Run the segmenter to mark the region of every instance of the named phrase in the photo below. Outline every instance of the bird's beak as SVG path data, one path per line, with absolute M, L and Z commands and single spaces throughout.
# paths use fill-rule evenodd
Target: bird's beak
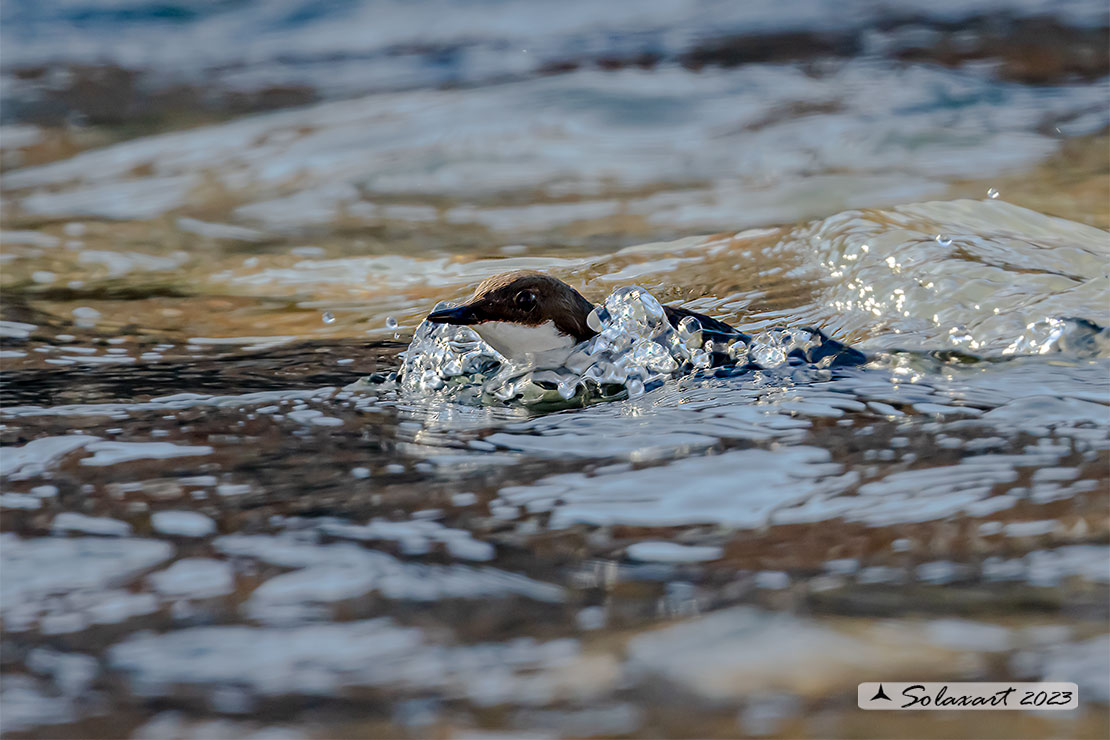
M 472 306 L 466 305 L 456 308 L 443 310 L 434 312 L 427 316 L 427 321 L 438 324 L 469 325 L 480 323 Z

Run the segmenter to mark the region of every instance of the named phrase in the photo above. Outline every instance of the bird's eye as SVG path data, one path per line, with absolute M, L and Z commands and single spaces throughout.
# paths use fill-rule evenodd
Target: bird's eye
M 514 300 L 517 307 L 523 310 L 529 311 L 536 306 L 536 296 L 531 290 L 522 290 L 516 294 Z

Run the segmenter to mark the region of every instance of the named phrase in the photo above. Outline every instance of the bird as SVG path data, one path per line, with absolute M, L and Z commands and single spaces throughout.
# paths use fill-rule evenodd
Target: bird
M 563 280 L 536 271 L 522 270 L 493 275 L 480 283 L 468 301 L 463 306 L 435 311 L 426 317 L 429 323 L 469 326 L 491 347 L 510 361 L 520 361 L 530 356 L 533 361 L 555 367 L 579 344 L 598 334 L 589 318 L 596 306 Z M 663 312 L 669 324 L 676 329 L 687 318 L 696 319 L 702 333 L 702 341 L 712 341 L 714 346 L 738 341 L 751 342 L 748 335 L 720 320 L 680 307 L 663 305 Z M 822 339 L 817 347 L 799 351 L 806 362 L 819 362 L 831 356 L 822 365 L 858 364 L 864 360 L 863 354 L 810 329 Z M 717 367 L 730 361 L 727 353 L 716 351 L 712 353 L 712 364 Z

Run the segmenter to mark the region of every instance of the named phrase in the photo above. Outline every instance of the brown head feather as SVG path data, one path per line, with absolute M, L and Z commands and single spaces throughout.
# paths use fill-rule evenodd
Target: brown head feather
M 560 332 L 574 337 L 576 341 L 583 341 L 597 334 L 587 325 L 587 318 L 594 306 L 577 291 L 562 281 L 539 272 L 522 270 L 490 276 L 479 285 L 468 303 L 478 323 L 486 321 L 509 321 L 531 326 L 536 326 L 551 320 Z

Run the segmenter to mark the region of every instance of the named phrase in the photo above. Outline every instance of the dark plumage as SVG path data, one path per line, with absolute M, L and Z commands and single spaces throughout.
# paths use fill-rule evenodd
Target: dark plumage
M 595 306 L 569 285 L 553 277 L 532 271 L 517 271 L 492 276 L 481 283 L 467 303 L 462 307 L 436 312 L 428 316 L 430 322 L 464 325 L 475 325 L 490 321 L 508 321 L 528 326 L 536 326 L 551 320 L 558 330 L 580 342 L 595 336 L 597 332 L 588 326 L 587 318 Z M 735 338 L 742 334 L 724 322 L 683 308 L 663 306 L 669 323 L 676 328 L 683 318 L 694 317 L 699 321 L 704 332 L 718 335 L 720 339 Z
M 579 343 L 597 334 L 587 325 L 587 318 L 595 306 L 570 286 L 555 278 L 533 271 L 516 271 L 495 275 L 486 279 L 477 287 L 470 300 L 462 307 L 436 312 L 428 316 L 430 322 L 464 325 L 475 325 L 490 321 L 507 321 L 529 326 L 537 326 L 550 319 L 560 333 L 573 337 Z
M 461 307 L 434 312 L 426 318 L 433 323 L 472 325 L 481 333 L 489 334 L 493 327 L 506 324 L 539 329 L 551 322 L 554 328 L 546 330 L 551 337 L 562 336 L 568 346 L 590 339 L 598 333 L 588 325 L 588 317 L 595 306 L 569 285 L 553 277 L 532 271 L 515 271 L 492 276 L 481 283 L 467 303 Z M 861 352 L 828 338 L 817 329 L 809 329 L 822 340 L 808 349 L 796 349 L 789 353 L 791 357 L 826 367 L 860 364 L 867 359 Z M 675 329 L 687 317 L 694 317 L 700 325 L 703 339 L 722 344 L 738 340 L 750 343 L 750 337 L 724 322 L 687 309 L 671 306 L 663 306 L 667 320 Z M 728 354 L 713 351 L 713 365 L 729 364 Z M 516 347 L 502 349 L 502 353 L 511 356 Z M 482 324 L 488 324 L 491 329 L 483 329 Z

